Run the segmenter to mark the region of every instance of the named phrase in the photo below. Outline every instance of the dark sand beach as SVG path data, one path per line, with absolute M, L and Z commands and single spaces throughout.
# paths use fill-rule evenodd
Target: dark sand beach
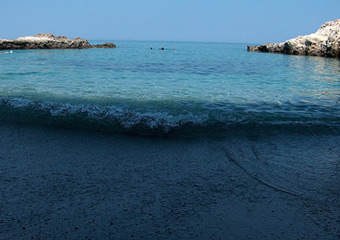
M 23 125 L 0 124 L 0 239 L 340 239 L 340 164 L 339 160 L 340 146 L 340 136 L 336 134 L 249 134 L 245 131 L 231 137 L 215 138 L 147 138 L 76 131 Z

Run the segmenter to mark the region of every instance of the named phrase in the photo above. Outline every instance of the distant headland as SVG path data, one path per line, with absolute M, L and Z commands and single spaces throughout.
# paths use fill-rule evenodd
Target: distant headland
M 38 34 L 34 36 L 19 37 L 19 38 L 11 40 L 4 39 L 0 39 L 0 50 L 28 49 L 76 49 L 99 48 L 116 48 L 116 45 L 112 43 L 107 43 L 95 45 L 91 45 L 88 40 L 79 38 L 71 39 L 67 37 L 63 36 L 55 36 L 50 33 L 46 34 Z
M 327 22 L 321 26 L 319 30 L 312 34 L 304 36 L 300 36 L 286 41 L 282 43 L 270 43 L 262 45 L 256 46 L 248 46 L 246 50 L 251 51 L 266 52 L 277 53 L 290 54 L 295 55 L 318 56 L 325 57 L 340 58 L 340 19 L 328 22 Z

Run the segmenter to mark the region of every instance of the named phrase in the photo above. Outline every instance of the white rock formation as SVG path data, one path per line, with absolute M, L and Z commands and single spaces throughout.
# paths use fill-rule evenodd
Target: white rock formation
M 316 56 L 331 57 L 340 58 L 340 19 L 332 21 L 323 24 L 317 32 L 309 35 L 304 36 L 300 36 L 286 41 L 282 43 L 269 43 L 264 45 L 256 46 L 248 46 L 248 51 L 270 52 L 277 53 L 291 54 L 296 55 L 305 55 Z

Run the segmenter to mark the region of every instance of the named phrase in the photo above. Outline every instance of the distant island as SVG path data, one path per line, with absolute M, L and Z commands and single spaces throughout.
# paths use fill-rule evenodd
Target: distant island
M 340 19 L 328 22 L 327 22 L 321 26 L 321 28 L 316 32 L 312 34 L 304 36 L 300 36 L 286 41 L 282 43 L 270 43 L 262 45 L 256 46 L 248 46 L 246 50 L 251 51 L 266 52 L 275 53 L 290 54 L 295 55 L 318 56 L 325 57 L 340 58 Z
M 63 36 L 55 36 L 51 33 L 45 34 L 39 34 L 32 36 L 20 37 L 14 40 L 0 39 L 0 50 L 4 50 L 27 49 L 77 49 L 100 48 L 116 48 L 116 45 L 113 43 L 107 43 L 95 45 L 91 45 L 88 40 L 79 38 L 71 39 L 67 37 Z

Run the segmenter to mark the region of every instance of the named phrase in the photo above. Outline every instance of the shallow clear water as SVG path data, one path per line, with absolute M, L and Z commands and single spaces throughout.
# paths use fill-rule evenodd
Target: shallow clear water
M 216 127 L 223 129 L 236 123 L 259 123 L 267 125 L 290 124 L 315 125 L 337 125 L 340 119 L 340 61 L 336 59 L 246 52 L 246 44 L 168 42 L 135 42 L 123 41 L 117 43 L 118 49 L 50 50 L 17 50 L 12 52 L 2 51 L 0 55 L 0 111 L 2 119 L 16 119 L 53 122 L 57 121 L 61 124 L 73 124 L 92 128 L 98 125 L 114 131 L 129 129 L 136 131 L 152 129 L 166 132 L 186 126 L 197 126 L 201 128 Z M 156 49 L 164 46 L 165 50 Z

